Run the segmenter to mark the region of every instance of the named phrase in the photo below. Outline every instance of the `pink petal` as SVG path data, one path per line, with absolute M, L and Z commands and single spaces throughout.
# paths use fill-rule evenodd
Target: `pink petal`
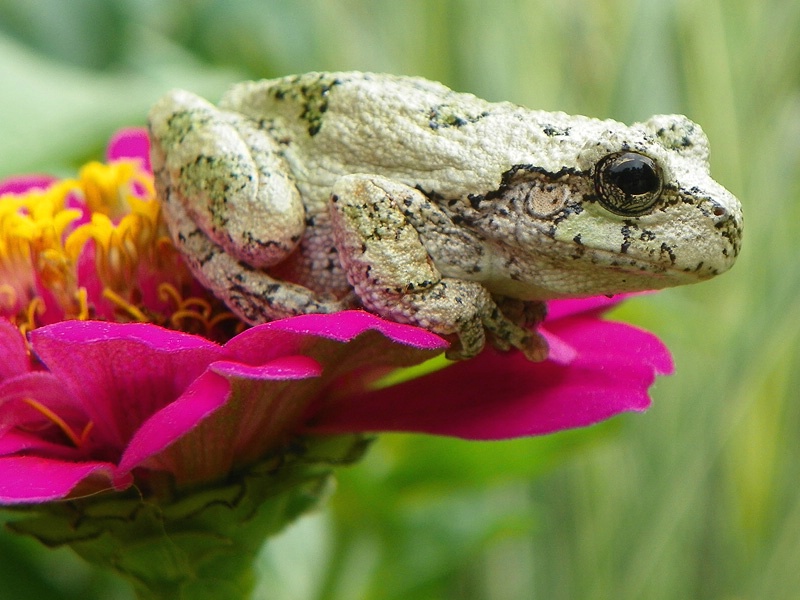
M 647 391 L 657 374 L 666 374 L 672 371 L 672 360 L 666 347 L 653 335 L 631 326 L 577 314 L 548 323 L 548 335 L 557 337 L 578 352 L 567 366 L 550 361 L 535 364 L 528 362 L 518 353 L 503 355 L 490 350 L 473 360 L 455 364 L 441 371 L 394 387 L 360 395 L 341 396 L 330 400 L 313 417 L 310 430 L 319 433 L 366 431 L 411 431 L 480 439 L 496 439 L 548 433 L 566 428 L 589 425 L 624 411 L 642 411 L 649 405 Z
M 114 465 L 102 462 L 74 463 L 31 456 L 0 456 L 0 504 L 13 504 L 38 503 L 64 499 L 80 488 L 84 489 L 83 493 L 93 493 L 114 488 L 111 481 L 114 470 Z M 118 481 L 117 490 L 122 489 L 131 484 L 131 478 Z
M 24 339 L 21 334 L 18 328 L 6 319 L 0 318 L 0 358 L 0 381 L 7 379 L 26 372 L 30 370 L 30 364 Z
M 179 396 L 222 352 L 220 347 L 200 337 L 164 329 L 150 324 L 123 324 L 87 321 L 66 321 L 34 330 L 31 334 L 31 343 L 35 352 L 52 373 L 63 381 L 72 394 L 79 400 L 95 426 L 95 434 L 102 437 L 103 442 L 121 451 L 133 434 L 145 420 Z
M 218 478 L 230 470 L 247 438 L 246 429 L 242 422 L 252 424 L 263 423 L 265 427 L 269 423 L 258 418 L 263 409 L 275 412 L 280 406 L 278 389 L 287 390 L 290 398 L 295 395 L 291 380 L 317 377 L 321 369 L 315 361 L 303 356 L 292 356 L 276 360 L 269 364 L 256 367 L 225 361 L 218 361 L 212 364 L 210 370 L 194 382 L 179 399 L 155 414 L 137 431 L 126 450 L 120 463 L 121 473 L 139 466 L 163 469 L 174 473 L 180 482 L 201 481 Z M 235 407 L 228 407 L 227 416 L 220 416 L 203 431 L 189 439 L 184 438 L 203 421 L 210 418 L 232 398 L 231 391 L 242 379 L 254 382 L 264 381 L 250 393 L 232 394 L 240 403 Z M 180 440 L 181 445 L 172 448 L 167 455 L 157 456 Z M 269 432 L 259 428 L 260 437 L 269 437 Z M 287 383 L 269 385 L 271 381 Z M 274 439 L 273 443 L 282 441 L 283 437 Z M 302 395 L 295 400 L 302 401 Z
M 549 349 L 548 360 L 563 365 L 567 365 L 574 361 L 578 355 L 578 351 L 573 347 L 563 340 L 550 332 L 544 328 L 540 328 L 539 333 L 547 342 Z
M 237 336 L 225 345 L 226 352 L 240 361 L 250 364 L 262 364 L 276 357 L 291 354 L 307 354 L 303 349 L 317 346 L 320 338 L 342 342 L 349 342 L 358 336 L 370 331 L 375 331 L 392 341 L 408 347 L 423 350 L 444 350 L 449 344 L 437 335 L 420 328 L 387 321 L 364 311 L 353 310 L 330 314 L 308 314 L 266 323 L 247 330 Z
M 590 425 L 624 411 L 643 411 L 650 405 L 646 390 L 654 379 L 653 369 L 634 365 L 623 372 L 581 365 L 578 360 L 566 367 L 549 362 L 532 364 L 518 353 L 502 355 L 489 349 L 476 359 L 455 364 L 436 373 L 389 388 L 365 394 L 342 397 L 330 402 L 313 417 L 308 430 L 313 433 L 338 433 L 362 431 L 403 431 L 455 436 L 470 439 L 500 439 L 549 433 L 568 428 Z
M 51 410 L 67 423 L 78 431 L 82 430 L 88 421 L 88 417 L 76 399 L 65 388 L 60 380 L 48 372 L 39 371 L 24 374 L 0 383 L 0 434 L 15 427 L 23 427 L 27 429 L 42 429 L 53 424 L 44 416 L 24 401 L 33 400 Z
M 7 194 L 22 194 L 35 189 L 46 189 L 58 179 L 49 175 L 39 174 L 30 174 L 10 177 L 0 181 L 0 196 Z
M 595 296 L 586 298 L 554 300 L 547 303 L 547 317 L 546 321 L 550 321 L 581 314 L 597 316 L 613 308 L 626 299 L 630 297 L 649 294 L 651 292 L 638 292 L 632 293 L 618 294 L 610 297 L 606 296 Z
M 301 379 L 320 376 L 322 370 L 321 366 L 313 359 L 303 356 L 289 356 L 276 359 L 265 365 L 252 366 L 230 361 L 216 361 L 211 366 L 212 371 L 223 376 L 257 380 L 262 379 L 270 380 Z
M 73 447 L 48 441 L 31 432 L 10 431 L 0 435 L 0 456 L 18 454 L 35 455 L 68 460 L 78 460 L 83 458 L 81 451 Z
M 315 335 L 343 342 L 349 341 L 367 330 L 376 330 L 389 339 L 402 344 L 423 349 L 445 349 L 448 343 L 433 333 L 421 328 L 385 320 L 371 313 L 358 310 L 352 310 L 331 314 L 309 314 L 273 322 L 272 329 L 290 332 Z
M 125 128 L 118 131 L 111 139 L 107 147 L 106 156 L 108 162 L 127 158 L 140 159 L 143 167 L 147 172 L 152 172 L 150 160 L 150 147 L 148 134 L 146 128 Z
M 669 375 L 675 370 L 669 350 L 654 334 L 624 323 L 579 316 L 560 320 L 548 324 L 548 330 L 572 346 L 579 347 L 584 361 L 593 360 L 600 366 L 604 365 L 620 368 L 624 365 L 631 364 L 647 365 L 660 375 Z
M 195 380 L 180 397 L 150 417 L 133 436 L 120 461 L 119 466 L 120 473 L 127 473 L 154 455 L 162 451 L 184 435 L 196 427 L 198 423 L 214 412 L 227 401 L 231 387 L 225 378 L 213 373 L 208 372 Z

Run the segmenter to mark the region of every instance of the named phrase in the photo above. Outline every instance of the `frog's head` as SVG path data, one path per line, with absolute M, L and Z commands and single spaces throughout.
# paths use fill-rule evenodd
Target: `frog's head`
M 540 248 L 545 257 L 539 260 L 545 285 L 536 284 L 532 293 L 542 297 L 603 294 L 661 288 L 704 280 L 728 270 L 739 254 L 742 231 L 741 206 L 737 199 L 709 176 L 707 138 L 699 127 L 684 116 L 660 115 L 629 127 L 611 121 L 597 122 L 599 127 L 578 150 L 577 168 L 563 170 L 557 174 L 528 173 L 516 175 L 534 205 L 551 207 L 549 213 L 533 208 L 534 227 L 517 227 L 517 241 L 521 248 Z M 506 183 L 510 190 L 514 184 L 509 179 Z M 540 181 L 531 188 L 533 178 Z

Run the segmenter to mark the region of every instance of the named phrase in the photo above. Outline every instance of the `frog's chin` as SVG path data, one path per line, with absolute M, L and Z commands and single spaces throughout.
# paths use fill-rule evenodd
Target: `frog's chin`
M 623 264 L 618 254 L 611 265 L 598 262 L 588 262 L 579 264 L 580 261 L 571 262 L 567 268 L 550 267 L 539 270 L 528 280 L 506 278 L 481 282 L 492 294 L 530 301 L 588 297 L 655 290 L 700 282 L 713 277 L 716 273 L 703 270 L 688 270 L 626 258 Z

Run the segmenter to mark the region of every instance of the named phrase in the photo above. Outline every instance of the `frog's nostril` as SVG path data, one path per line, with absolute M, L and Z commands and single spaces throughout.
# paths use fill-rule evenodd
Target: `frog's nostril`
M 723 217 L 727 215 L 727 211 L 721 206 L 717 205 L 713 208 L 713 215 L 716 217 Z

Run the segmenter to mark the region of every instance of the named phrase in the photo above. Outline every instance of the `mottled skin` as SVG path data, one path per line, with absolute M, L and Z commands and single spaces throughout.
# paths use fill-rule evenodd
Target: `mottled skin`
M 499 348 L 517 347 L 534 361 L 546 357 L 546 344 L 529 326 L 543 317 L 543 300 L 655 289 L 700 281 L 728 270 L 739 252 L 742 220 L 739 202 L 709 176 L 707 140 L 699 127 L 683 116 L 661 115 L 631 126 L 612 121 L 528 109 L 508 103 L 490 103 L 422 79 L 358 73 L 313 73 L 233 86 L 217 107 L 186 91 L 173 91 L 158 102 L 149 114 L 156 182 L 172 237 L 196 276 L 244 320 L 253 323 L 309 312 L 331 312 L 359 306 L 393 320 L 415 324 L 453 338 L 452 357 L 472 357 L 483 347 L 485 335 Z

